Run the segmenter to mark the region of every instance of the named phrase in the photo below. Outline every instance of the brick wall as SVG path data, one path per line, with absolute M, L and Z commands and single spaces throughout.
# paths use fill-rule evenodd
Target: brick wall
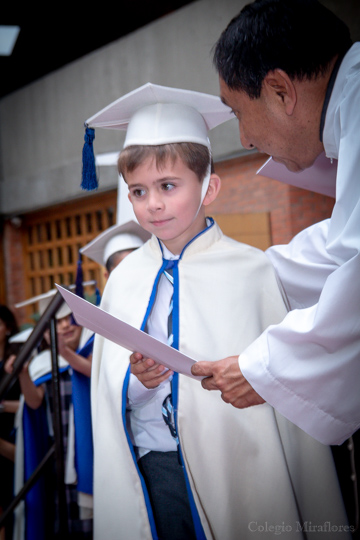
M 253 154 L 215 164 L 215 170 L 222 180 L 222 186 L 217 199 L 209 208 L 209 213 L 215 215 L 219 213 L 251 213 L 270 212 L 272 240 L 273 244 L 288 243 L 298 232 L 315 223 L 331 216 L 334 200 L 325 196 L 290 186 L 277 181 L 255 174 L 269 156 L 258 154 Z
M 3 273 L 5 282 L 4 291 L 4 296 L 0 301 L 6 304 L 13 312 L 16 317 L 19 324 L 22 324 L 22 310 L 14 308 L 14 304 L 25 299 L 24 267 L 23 250 L 23 236 L 25 232 L 20 223 L 13 224 L 10 220 L 6 220 L 4 224 L 3 237 L 3 251 L 4 271 Z
M 330 217 L 334 202 L 331 198 L 283 184 L 275 180 L 256 175 L 256 172 L 266 160 L 267 156 L 259 154 L 252 154 L 247 156 L 221 162 L 215 164 L 215 170 L 222 180 L 222 186 L 218 197 L 214 203 L 208 207 L 208 214 L 215 216 L 219 214 L 253 213 L 268 212 L 270 216 L 272 244 L 288 243 L 295 234 L 314 223 Z M 23 235 L 27 233 L 22 225 L 17 226 L 9 221 L 4 221 L 3 242 L 5 287 L 2 288 L 6 296 L 0 300 L 12 309 L 14 304 L 25 299 L 23 248 Z M 23 317 L 21 310 L 16 310 L 20 324 Z

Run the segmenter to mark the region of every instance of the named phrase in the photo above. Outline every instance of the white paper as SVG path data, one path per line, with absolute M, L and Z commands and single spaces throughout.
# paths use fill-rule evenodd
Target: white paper
M 297 187 L 335 198 L 336 192 L 337 159 L 331 160 L 322 153 L 318 157 L 312 166 L 302 171 L 297 173 L 289 171 L 284 164 L 274 162 L 271 156 L 260 169 L 256 173 Z
M 189 376 L 200 381 L 202 377 L 193 376 L 191 372 L 191 366 L 197 361 L 191 358 L 161 342 L 155 338 L 115 317 L 97 306 L 83 299 L 61 286 L 56 284 L 57 288 L 72 311 L 75 319 L 78 324 L 129 350 L 131 352 L 139 352 L 144 356 L 152 359 L 160 364 L 165 366 L 173 371 Z

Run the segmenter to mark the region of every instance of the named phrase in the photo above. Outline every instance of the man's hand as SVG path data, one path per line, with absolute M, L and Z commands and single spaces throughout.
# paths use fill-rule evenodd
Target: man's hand
M 157 363 L 153 360 L 149 358 L 144 358 L 140 353 L 134 352 L 130 357 L 131 369 L 131 373 L 133 373 L 146 388 L 151 389 L 155 388 L 172 375 L 173 371 L 169 370 L 163 366 Z
M 193 375 L 206 377 L 201 381 L 202 387 L 208 390 L 220 390 L 222 399 L 227 403 L 231 404 L 237 408 L 243 408 L 264 403 L 264 401 L 252 387 L 241 373 L 238 362 L 238 356 L 232 356 L 221 360 L 213 362 L 200 361 L 194 364 L 191 369 Z

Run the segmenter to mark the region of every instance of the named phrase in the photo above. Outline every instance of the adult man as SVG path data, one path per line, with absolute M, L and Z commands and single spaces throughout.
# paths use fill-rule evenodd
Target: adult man
M 360 184 L 358 180 L 358 165 L 360 161 L 360 109 L 359 105 L 360 77 L 360 43 L 352 45 L 347 27 L 333 14 L 315 0 L 258 0 L 243 9 L 230 23 L 221 36 L 215 48 L 214 62 L 219 74 L 222 100 L 233 109 L 239 121 L 240 139 L 245 148 L 255 148 L 268 154 L 294 172 L 309 168 L 324 150 L 328 158 L 338 159 L 336 186 L 336 202 L 331 219 L 315 225 L 297 235 L 289 245 L 270 248 L 267 252 L 275 266 L 288 298 L 291 310 L 282 323 L 268 329 L 240 355 L 213 362 L 199 362 L 193 369 L 193 374 L 206 376 L 202 383 L 205 389 L 220 389 L 223 400 L 241 408 L 267 401 L 286 417 L 324 444 L 340 444 L 360 427 L 360 395 L 357 386 L 360 375 L 359 353 L 360 349 L 360 292 L 358 283 L 360 268 Z

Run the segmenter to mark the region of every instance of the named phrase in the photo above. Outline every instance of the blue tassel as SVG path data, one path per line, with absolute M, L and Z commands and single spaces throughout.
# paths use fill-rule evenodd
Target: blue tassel
M 83 160 L 82 167 L 82 179 L 81 188 L 88 191 L 93 190 L 98 188 L 98 182 L 96 174 L 95 159 L 93 147 L 93 141 L 95 137 L 95 130 L 86 126 L 85 135 L 84 137 L 85 143 L 84 143 L 82 159 Z
M 75 293 L 78 297 L 84 298 L 83 282 L 83 275 L 82 262 L 81 255 L 79 252 L 79 258 L 77 264 L 77 271 L 75 283 Z M 72 323 L 73 325 L 78 326 L 78 325 L 72 313 L 71 315 Z
M 101 301 L 101 297 L 100 292 L 97 286 L 96 287 L 95 291 L 96 297 L 96 306 L 99 306 Z
M 83 282 L 83 277 L 82 260 L 80 252 L 77 264 L 77 271 L 75 285 L 75 293 L 78 297 L 84 298 Z

